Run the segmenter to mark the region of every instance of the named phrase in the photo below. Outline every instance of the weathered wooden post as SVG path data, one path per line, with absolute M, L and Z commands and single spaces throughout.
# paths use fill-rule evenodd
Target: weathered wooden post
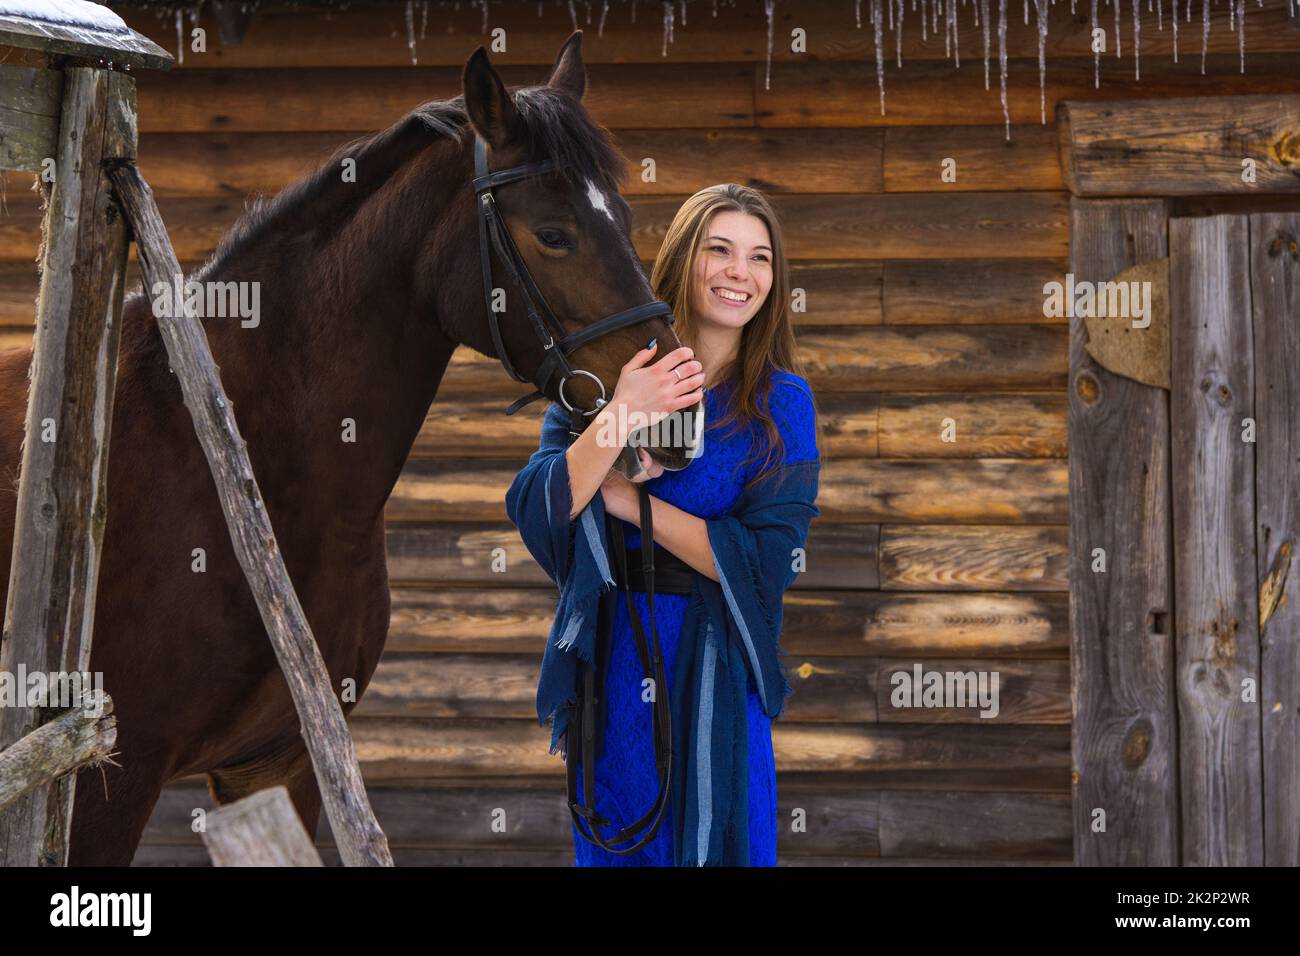
M 210 812 L 202 837 L 215 866 L 323 866 L 319 853 L 297 814 L 285 787 L 281 785 L 256 792 L 244 798 Z
M 104 162 L 134 159 L 137 140 L 134 78 L 112 68 L 170 68 L 173 58 L 158 46 L 128 29 L 114 13 L 94 3 L 70 16 L 33 6 L 31 17 L 0 16 L 0 164 L 0 167 L 41 173 L 47 199 L 35 341 L 18 496 L 13 558 L 0 652 L 0 671 L 81 673 L 88 670 L 101 544 L 106 515 L 107 460 L 128 243 L 127 222 L 114 201 Z M 0 812 L 0 866 L 65 864 L 75 775 L 67 773 L 49 786 L 31 790 Z M 52 716 L 48 707 L 0 707 L 0 751 L 32 733 Z

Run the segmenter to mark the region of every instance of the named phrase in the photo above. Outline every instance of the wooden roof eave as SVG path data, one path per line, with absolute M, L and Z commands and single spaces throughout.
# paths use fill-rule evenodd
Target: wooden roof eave
M 151 40 L 132 30 L 121 32 L 98 29 L 91 26 L 52 23 L 20 17 L 0 15 L 0 48 L 9 47 L 37 50 L 53 54 L 91 60 L 99 59 L 140 68 L 170 70 L 174 63 L 172 55 Z

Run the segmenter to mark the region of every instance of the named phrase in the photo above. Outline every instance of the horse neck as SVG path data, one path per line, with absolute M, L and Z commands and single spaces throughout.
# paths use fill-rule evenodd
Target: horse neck
M 313 528 L 363 535 L 373 531 L 419 432 L 456 344 L 442 332 L 417 282 L 416 256 L 422 244 L 418 229 L 445 213 L 440 209 L 400 215 L 401 189 L 381 190 L 324 241 L 272 231 L 199 274 L 201 281 L 260 281 L 260 325 L 245 329 L 238 318 L 206 318 L 209 340 L 269 509 Z

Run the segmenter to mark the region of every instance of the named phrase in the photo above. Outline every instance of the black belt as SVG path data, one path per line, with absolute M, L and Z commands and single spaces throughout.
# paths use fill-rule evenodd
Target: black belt
M 698 572 L 679 557 L 665 550 L 655 552 L 653 563 L 654 593 L 666 594 L 689 595 L 693 593 Z M 618 585 L 628 591 L 647 592 L 646 578 L 639 549 L 635 552 L 625 547 L 624 557 L 616 571 L 615 578 Z

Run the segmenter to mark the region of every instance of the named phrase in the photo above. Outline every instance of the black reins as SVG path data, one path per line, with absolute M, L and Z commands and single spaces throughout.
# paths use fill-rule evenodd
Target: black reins
M 572 367 L 567 356 L 583 345 L 612 332 L 662 315 L 671 327 L 675 318 L 667 302 L 656 300 L 616 313 L 567 335 L 532 278 L 505 223 L 492 190 L 500 185 L 557 170 L 553 161 L 532 163 L 488 173 L 485 141 L 475 135 L 475 187 L 479 212 L 479 243 L 485 301 L 494 345 L 506 371 L 517 381 L 534 383 L 535 391 L 516 400 L 506 411 L 507 416 L 544 396 L 553 379 L 559 375 L 558 397 L 570 414 L 570 436 L 582 435 L 587 423 L 608 401 L 604 385 L 596 374 Z M 652 681 L 654 699 L 651 714 L 658 786 L 655 802 L 646 814 L 608 840 L 596 829 L 611 823 L 595 810 L 594 787 L 595 766 L 594 743 L 597 706 L 597 672 L 609 656 L 610 627 L 597 641 L 595 666 L 580 662 L 580 682 L 567 733 L 570 752 L 575 741 L 580 741 L 584 781 L 582 803 L 576 797 L 577 764 L 571 751 L 566 759 L 567 801 L 578 832 L 588 842 L 619 855 L 635 852 L 653 839 L 664 819 L 669 802 L 672 759 L 671 713 L 662 653 L 654 613 L 655 574 L 652 515 L 648 490 L 639 483 L 642 570 L 651 623 L 651 647 L 648 643 L 629 588 L 626 548 L 626 525 L 619 521 L 619 547 L 613 548 L 645 677 Z M 543 358 L 532 378 L 520 375 L 508 358 L 494 304 L 490 250 L 494 248 L 522 296 L 529 320 L 543 348 Z M 601 393 L 590 410 L 573 407 L 564 393 L 565 382 L 578 375 L 593 379 Z M 631 846 L 617 846 L 634 839 Z

